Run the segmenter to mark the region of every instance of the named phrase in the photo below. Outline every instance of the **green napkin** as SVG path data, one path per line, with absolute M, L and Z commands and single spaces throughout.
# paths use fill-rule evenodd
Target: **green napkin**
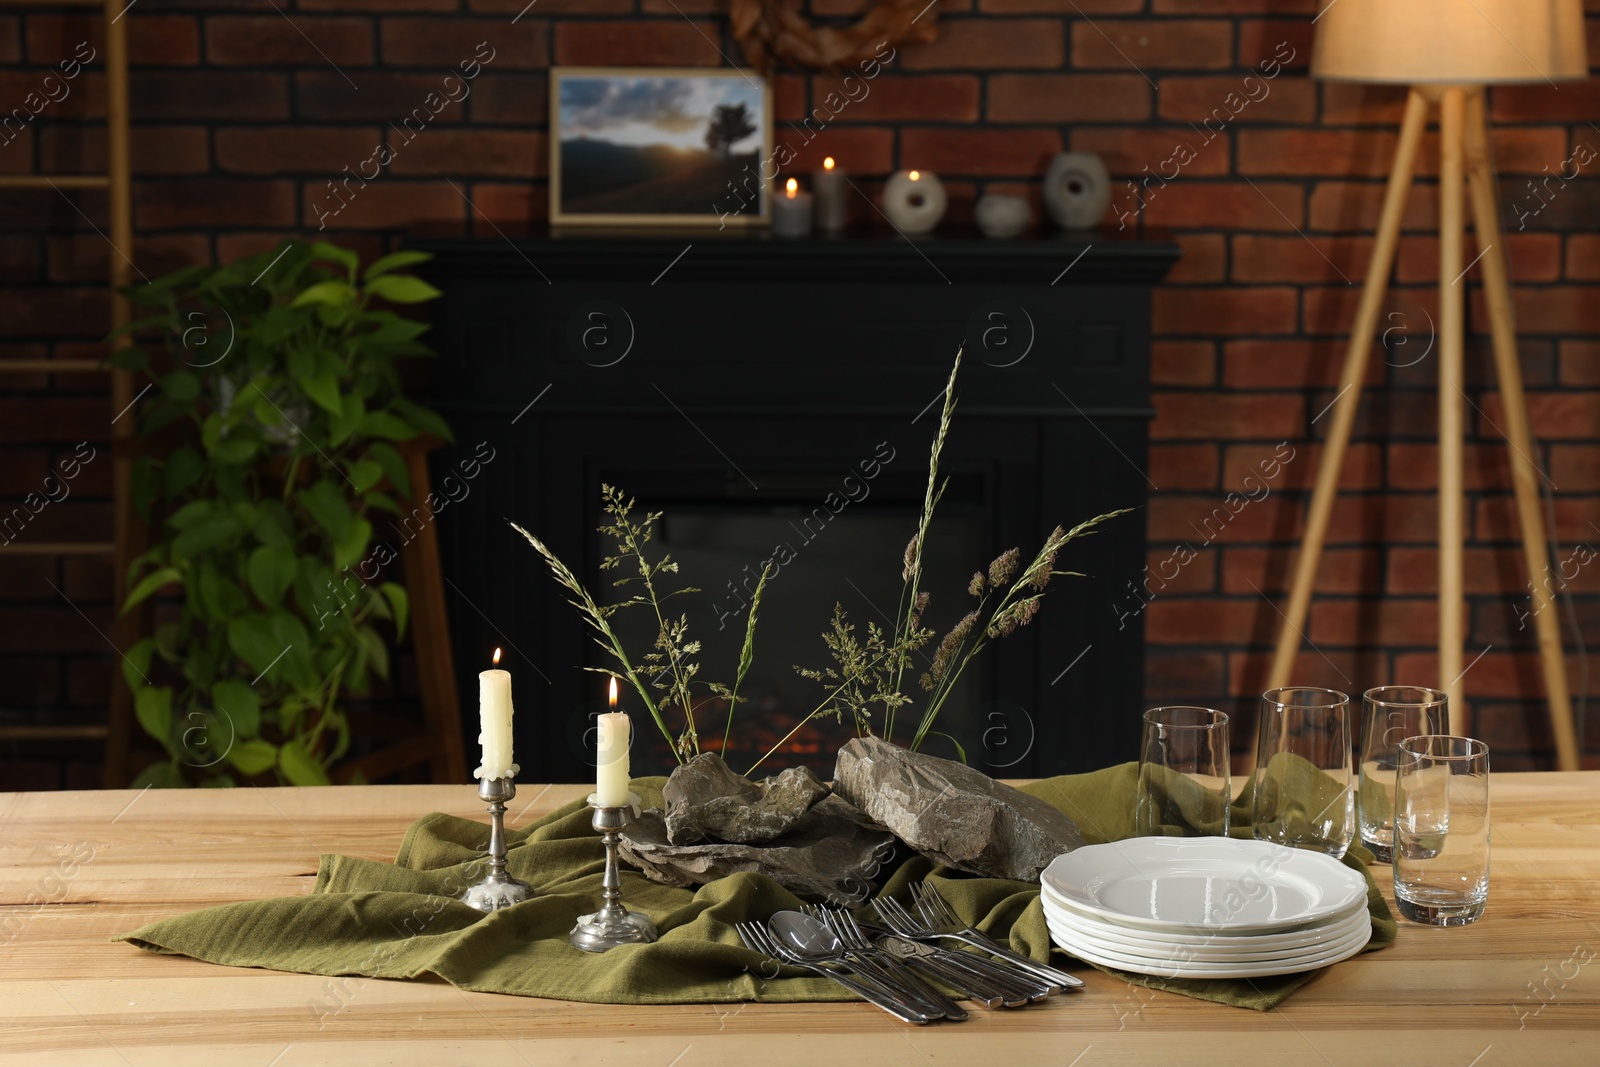
M 624 867 L 623 903 L 653 919 L 663 934 L 655 944 L 623 946 L 595 956 L 570 947 L 566 939 L 578 916 L 598 908 L 605 855 L 583 802 L 573 802 L 529 826 L 508 832 L 508 870 L 536 888 L 534 899 L 486 916 L 453 899 L 483 875 L 487 824 L 434 813 L 409 827 L 393 864 L 343 856 L 323 856 L 310 895 L 228 904 L 160 921 L 115 938 L 156 953 L 186 955 L 213 963 L 338 976 L 409 978 L 432 973 L 463 989 L 591 1002 L 624 1004 L 823 1001 L 855 999 L 834 983 L 776 963 L 742 946 L 732 924 L 802 905 L 791 893 L 761 875 L 736 875 L 693 890 L 661 886 Z M 927 878 L 963 916 L 1037 960 L 1048 959 L 1051 943 L 1035 884 L 960 875 L 913 855 L 890 872 L 883 890 L 907 901 L 907 884 Z M 1135 764 L 1047 780 L 1026 788 L 1074 817 L 1090 843 L 1131 836 Z M 1111 972 L 1139 984 L 1264 1010 L 1309 979 L 1306 975 L 1255 981 L 1169 981 Z M 358 979 L 346 978 L 306 1004 L 318 1021 L 346 1003 Z M 1375 930 L 1372 948 L 1392 943 L 1396 926 L 1374 885 L 1369 899 Z M 632 782 L 647 807 L 661 805 L 661 777 Z

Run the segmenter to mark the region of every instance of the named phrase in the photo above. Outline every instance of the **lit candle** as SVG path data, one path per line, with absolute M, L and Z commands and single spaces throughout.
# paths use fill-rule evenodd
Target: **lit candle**
M 845 172 L 836 166 L 834 158 L 829 156 L 824 159 L 823 169 L 813 172 L 813 189 L 816 227 L 826 232 L 837 232 L 845 227 L 847 213 L 847 183 Z
M 942 218 L 947 208 L 947 195 L 937 176 L 931 173 L 914 170 L 895 173 L 884 186 L 883 211 L 898 231 L 907 235 L 923 234 L 932 230 Z
M 808 236 L 812 227 L 812 195 L 799 191 L 797 179 L 791 177 L 786 182 L 785 195 L 774 200 L 772 206 L 771 230 L 774 236 L 794 238 Z
M 629 805 L 629 768 L 630 720 L 627 714 L 616 711 L 618 696 L 617 680 L 614 676 L 610 681 L 609 696 L 611 712 L 598 716 L 598 745 L 596 802 L 599 807 L 623 807 Z
M 480 672 L 480 730 L 479 741 L 483 748 L 481 765 L 473 772 L 476 778 L 498 779 L 514 777 L 520 768 L 512 762 L 513 750 L 512 717 L 513 713 L 510 672 L 497 667 Z M 501 649 L 495 648 L 493 662 L 499 664 Z

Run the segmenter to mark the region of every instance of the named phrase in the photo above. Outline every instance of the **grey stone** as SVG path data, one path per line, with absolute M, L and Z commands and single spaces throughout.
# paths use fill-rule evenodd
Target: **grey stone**
M 787 833 L 810 809 L 829 794 L 829 788 L 805 767 L 792 768 L 757 784 L 729 769 L 717 753 L 704 753 L 674 770 L 662 792 L 667 807 L 664 819 L 667 842 L 676 845 L 698 844 L 709 839 L 736 844 L 761 844 Z
M 898 835 L 906 844 L 936 862 L 977 875 L 1037 882 L 1041 871 L 1058 856 L 1085 843 L 1072 820 L 1050 804 L 998 782 L 965 765 L 905 749 L 874 737 L 849 740 L 839 751 L 835 771 L 834 792 Z
M 860 905 L 874 893 L 874 878 L 893 864 L 896 839 L 838 796 L 827 796 L 806 812 L 785 834 L 762 845 L 714 842 L 679 846 L 667 841 L 666 822 L 660 809 L 649 809 L 623 829 L 619 847 L 621 858 L 640 869 L 651 880 L 672 886 L 695 887 L 732 874 L 746 872 L 766 875 L 803 899 L 843 906 Z

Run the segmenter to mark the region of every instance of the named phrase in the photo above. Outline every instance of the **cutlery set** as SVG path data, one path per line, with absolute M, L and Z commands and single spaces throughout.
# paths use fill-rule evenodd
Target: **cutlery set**
M 919 882 L 911 887 L 916 912 L 887 897 L 872 905 L 876 921 L 865 921 L 849 911 L 811 905 L 800 911 L 778 912 L 765 923 L 741 922 L 735 926 L 746 946 L 777 960 L 829 978 L 905 1022 L 923 1024 L 937 1020 L 962 1021 L 969 1015 L 944 989 L 989 1009 L 1021 1007 L 1082 985 L 1080 979 L 1015 952 L 962 921 L 934 888 Z

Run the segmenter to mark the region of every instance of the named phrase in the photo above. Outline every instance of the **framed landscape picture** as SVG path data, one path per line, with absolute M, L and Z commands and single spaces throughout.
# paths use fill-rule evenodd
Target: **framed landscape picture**
M 768 195 L 763 170 L 771 166 L 773 130 L 769 84 L 758 74 L 731 68 L 556 68 L 551 69 L 550 172 L 550 220 L 554 224 L 750 226 L 768 221 Z

